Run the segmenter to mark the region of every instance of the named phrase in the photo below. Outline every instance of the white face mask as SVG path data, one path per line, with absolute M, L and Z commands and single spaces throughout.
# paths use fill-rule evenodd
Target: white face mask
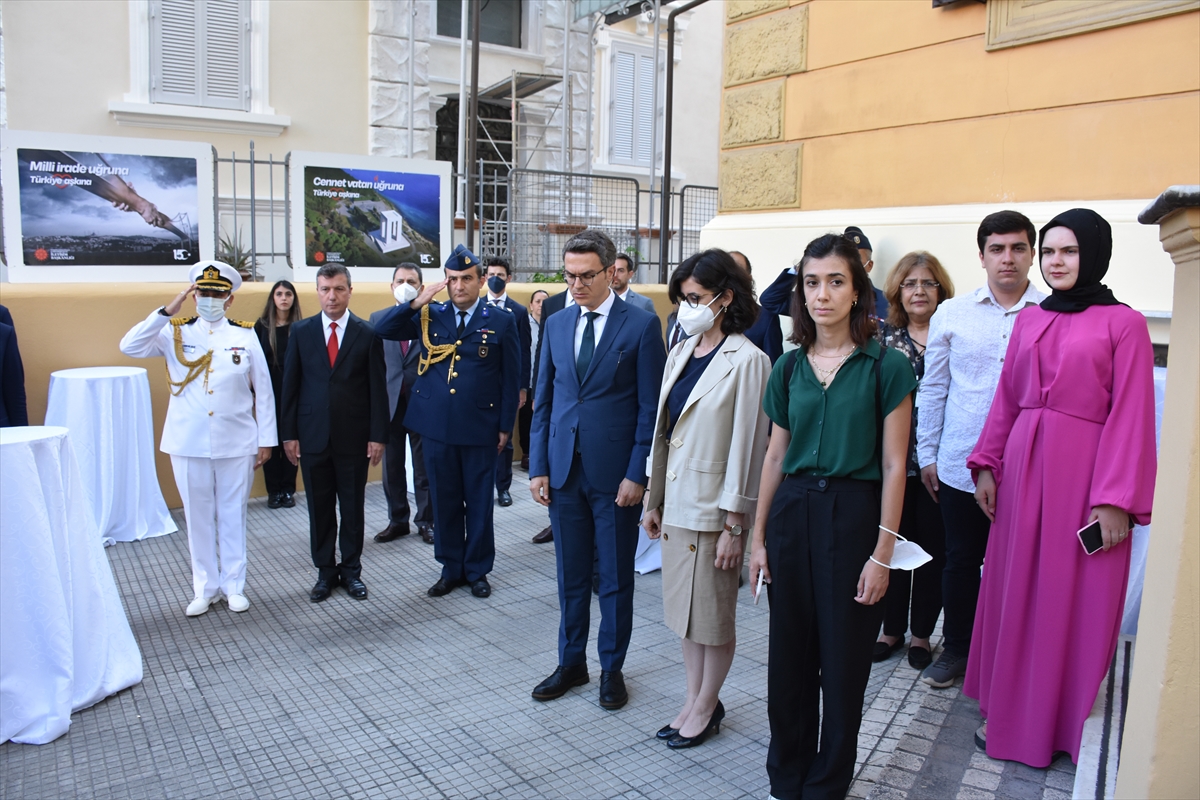
M 931 561 L 933 557 L 917 544 L 908 540 L 893 532 L 884 530 L 897 538 L 889 567 L 894 570 L 914 570 Z
M 225 315 L 225 303 L 228 298 L 205 297 L 201 296 L 195 298 L 196 308 L 200 317 L 206 321 L 211 322 L 215 322 L 221 320 Z
M 704 305 L 693 308 L 686 301 L 681 304 L 676 319 L 678 324 L 689 337 L 702 334 L 712 327 L 717 315 L 709 308 L 719 295 Z
M 393 289 L 393 295 L 398 304 L 409 303 L 418 296 L 418 292 L 416 288 L 407 283 L 401 283 Z

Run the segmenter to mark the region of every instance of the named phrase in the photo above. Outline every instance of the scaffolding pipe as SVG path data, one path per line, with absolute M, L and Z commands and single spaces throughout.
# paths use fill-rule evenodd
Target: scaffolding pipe
M 257 269 L 256 226 L 255 167 L 255 146 L 254 141 L 250 139 L 250 156 L 249 160 L 250 176 L 250 237 L 251 277 L 253 281 L 258 281 Z
M 473 165 L 477 151 L 478 105 L 479 51 L 480 21 L 481 13 L 480 0 L 473 0 L 475 8 L 471 26 L 472 47 L 470 108 L 469 113 L 468 163 Z M 466 201 L 465 238 L 467 249 L 473 249 L 475 216 L 473 207 L 474 181 L 473 170 L 467 172 Z
M 466 128 L 467 104 L 466 85 L 467 75 L 467 45 L 469 10 L 469 0 L 461 0 L 460 37 L 460 78 L 458 120 L 457 167 L 458 174 L 456 191 L 457 201 L 456 219 L 463 219 L 465 215 L 466 138 L 463 134 Z
M 415 75 L 415 28 L 417 12 L 414 0 L 409 0 L 410 11 L 408 25 L 408 56 L 409 60 L 408 85 L 408 158 L 414 158 L 414 121 L 415 111 L 414 107 L 415 97 L 414 87 Z
M 661 0 L 654 0 L 654 16 L 653 39 L 654 49 L 652 95 L 651 146 L 649 165 L 647 238 L 648 236 L 647 257 L 653 244 L 654 204 L 654 191 L 657 155 L 658 131 L 658 101 L 659 71 L 661 46 L 660 35 Z M 661 232 L 660 230 L 660 252 L 662 249 Z M 668 63 L 674 60 L 668 57 Z
M 668 237 L 671 199 L 669 189 L 669 177 L 671 168 L 672 146 L 673 82 L 673 54 L 675 31 L 675 19 L 677 15 L 702 4 L 708 0 L 694 0 L 671 11 L 668 16 L 667 25 L 667 42 L 668 56 L 666 68 L 664 122 L 664 138 L 661 213 L 659 267 L 659 283 L 667 283 L 668 248 L 665 241 Z M 682 262 L 683 255 L 682 249 L 680 254 Z

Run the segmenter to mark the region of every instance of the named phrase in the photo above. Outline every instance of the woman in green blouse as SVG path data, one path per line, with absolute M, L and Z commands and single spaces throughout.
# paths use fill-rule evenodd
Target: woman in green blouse
M 755 581 L 761 571 L 770 603 L 768 710 L 771 732 L 767 769 L 774 798 L 844 797 L 852 780 L 865 689 L 870 673 L 873 644 L 881 623 L 892 553 L 902 511 L 915 375 L 905 356 L 874 341 L 873 292 L 854 243 L 830 233 L 809 243 L 800 262 L 792 310 L 794 352 L 781 357 L 771 372 L 763 405 L 774 426 L 763 469 L 751 548 L 750 574 Z

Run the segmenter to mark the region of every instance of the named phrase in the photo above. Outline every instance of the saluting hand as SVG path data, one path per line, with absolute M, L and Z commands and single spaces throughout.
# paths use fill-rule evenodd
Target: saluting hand
M 188 288 L 182 291 L 173 298 L 164 308 L 168 316 L 174 317 L 180 312 L 183 303 L 189 295 L 194 293 L 196 289 L 196 284 L 192 283 Z
M 410 302 L 410 307 L 416 311 L 431 302 L 434 296 L 443 290 L 448 285 L 448 281 L 443 280 L 426 285 L 416 298 Z

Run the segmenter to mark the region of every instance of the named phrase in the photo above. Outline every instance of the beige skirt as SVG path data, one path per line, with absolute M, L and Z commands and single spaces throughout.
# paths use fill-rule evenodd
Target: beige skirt
M 703 645 L 723 645 L 735 637 L 739 569 L 722 570 L 715 567 L 716 547 L 720 532 L 700 532 L 664 524 L 661 544 L 664 615 L 666 625 L 679 636 Z

